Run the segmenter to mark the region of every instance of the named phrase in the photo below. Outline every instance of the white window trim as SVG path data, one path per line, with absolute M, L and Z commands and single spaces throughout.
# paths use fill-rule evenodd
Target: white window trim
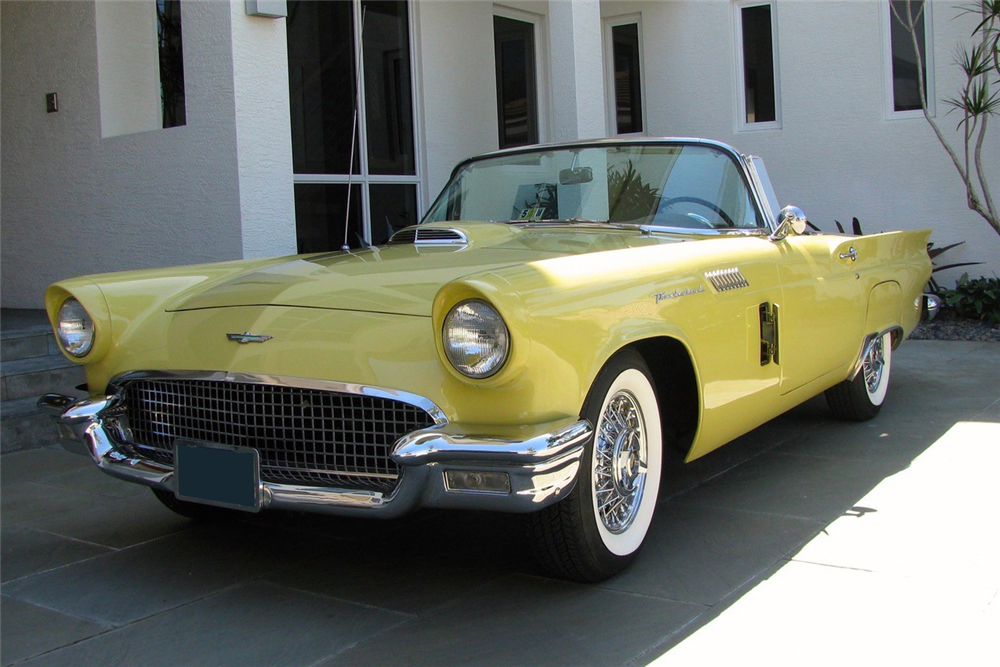
M 414 185 L 417 217 L 418 222 L 422 219 L 427 206 L 425 202 L 424 161 L 420 158 L 423 133 L 419 108 L 422 98 L 417 68 L 416 33 L 414 12 L 417 3 L 412 0 L 407 1 L 407 10 L 411 75 L 411 106 L 413 127 L 414 175 L 374 175 L 369 173 L 368 156 L 366 100 L 364 94 L 358 95 L 358 143 L 356 147 L 359 170 L 358 174 L 293 174 L 293 184 L 349 184 L 359 186 L 361 197 L 361 224 L 364 241 L 372 243 L 371 226 L 371 199 L 369 189 L 370 184 L 388 183 Z M 358 56 L 358 39 L 361 34 L 361 0 L 351 0 L 353 15 L 354 55 Z M 364 92 L 365 80 L 364 66 L 357 69 L 359 76 L 356 85 Z M 351 93 L 357 95 L 357 89 Z
M 499 4 L 494 4 L 492 15 L 533 24 L 534 46 L 535 54 L 536 110 L 538 126 L 538 143 L 548 143 L 549 139 L 549 132 L 552 125 L 551 112 L 549 97 L 549 74 L 547 65 L 549 58 L 547 35 L 546 16 Z
M 880 16 L 882 37 L 884 108 L 885 120 L 897 120 L 923 118 L 923 109 L 895 111 L 893 87 L 891 27 L 892 17 L 889 0 L 880 0 Z M 928 112 L 931 117 L 936 116 L 935 74 L 934 61 L 932 0 L 924 0 L 924 42 L 922 55 L 926 72 L 925 89 L 927 100 Z
M 645 65 L 641 13 L 632 14 L 603 18 L 602 32 L 604 59 L 604 73 L 605 83 L 607 131 L 609 137 L 614 136 L 634 137 L 639 136 L 648 136 L 648 117 L 646 111 Z M 640 132 L 626 133 L 618 133 L 617 129 L 614 61 L 612 28 L 636 23 L 637 27 L 640 68 L 639 76 L 640 96 L 640 107 L 643 128 Z
M 736 131 L 752 131 L 782 129 L 782 118 L 780 86 L 780 64 L 778 33 L 777 4 L 775 0 L 737 0 L 733 5 L 734 45 L 737 89 L 735 94 L 736 108 Z M 750 123 L 746 122 L 746 87 L 744 70 L 742 26 L 742 9 L 752 7 L 765 5 L 771 7 L 771 26 L 775 103 L 775 121 Z

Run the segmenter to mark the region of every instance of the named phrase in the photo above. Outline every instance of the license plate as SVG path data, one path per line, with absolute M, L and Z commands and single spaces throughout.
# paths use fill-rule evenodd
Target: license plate
M 260 509 L 259 453 L 255 449 L 203 443 L 177 441 L 175 449 L 175 467 L 176 495 L 179 499 L 254 512 Z

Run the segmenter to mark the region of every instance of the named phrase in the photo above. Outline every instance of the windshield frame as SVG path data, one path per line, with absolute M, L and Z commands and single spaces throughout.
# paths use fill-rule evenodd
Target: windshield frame
M 733 160 L 739 170 L 745 186 L 749 192 L 759 220 L 764 221 L 764 226 L 752 229 L 732 230 L 723 229 L 705 230 L 695 230 L 676 227 L 643 225 L 643 230 L 689 234 L 732 235 L 736 233 L 742 236 L 749 234 L 769 235 L 775 231 L 776 222 L 770 213 L 770 208 L 757 186 L 752 172 L 748 167 L 749 156 L 742 154 L 730 145 L 718 141 L 700 138 L 635 138 L 625 139 L 612 138 L 604 139 L 529 145 L 499 150 L 467 158 L 457 164 L 440 192 L 425 212 L 419 224 L 425 224 L 430 213 L 436 209 L 460 171 L 472 163 L 512 155 L 553 151 L 563 149 L 600 148 L 615 146 L 697 146 L 713 148 L 725 154 Z

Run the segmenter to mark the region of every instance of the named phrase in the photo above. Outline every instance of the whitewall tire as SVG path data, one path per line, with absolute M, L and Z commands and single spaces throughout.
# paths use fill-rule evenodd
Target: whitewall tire
M 541 565 L 559 577 L 579 581 L 600 581 L 620 572 L 633 560 L 644 542 L 653 518 L 662 472 L 662 438 L 659 407 L 649 368 L 635 351 L 625 350 L 609 360 L 594 382 L 581 413 L 596 429 L 584 453 L 576 486 L 566 498 L 558 503 L 528 516 L 528 528 Z

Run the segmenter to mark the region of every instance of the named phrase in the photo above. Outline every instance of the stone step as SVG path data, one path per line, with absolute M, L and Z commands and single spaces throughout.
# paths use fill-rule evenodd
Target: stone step
M 40 411 L 37 407 L 38 395 L 0 402 L 0 452 L 22 451 L 52 444 L 58 440 L 57 428 L 51 416 Z M 62 392 L 82 399 L 86 393 L 78 390 Z
M 4 363 L 29 358 L 33 358 L 61 354 L 54 336 L 49 329 L 41 332 L 33 331 L 3 332 L 0 336 L 0 359 Z
M 4 360 L 0 367 L 0 402 L 40 395 L 49 392 L 66 392 L 85 382 L 85 374 L 82 367 L 70 361 L 60 354 L 9 361 Z

